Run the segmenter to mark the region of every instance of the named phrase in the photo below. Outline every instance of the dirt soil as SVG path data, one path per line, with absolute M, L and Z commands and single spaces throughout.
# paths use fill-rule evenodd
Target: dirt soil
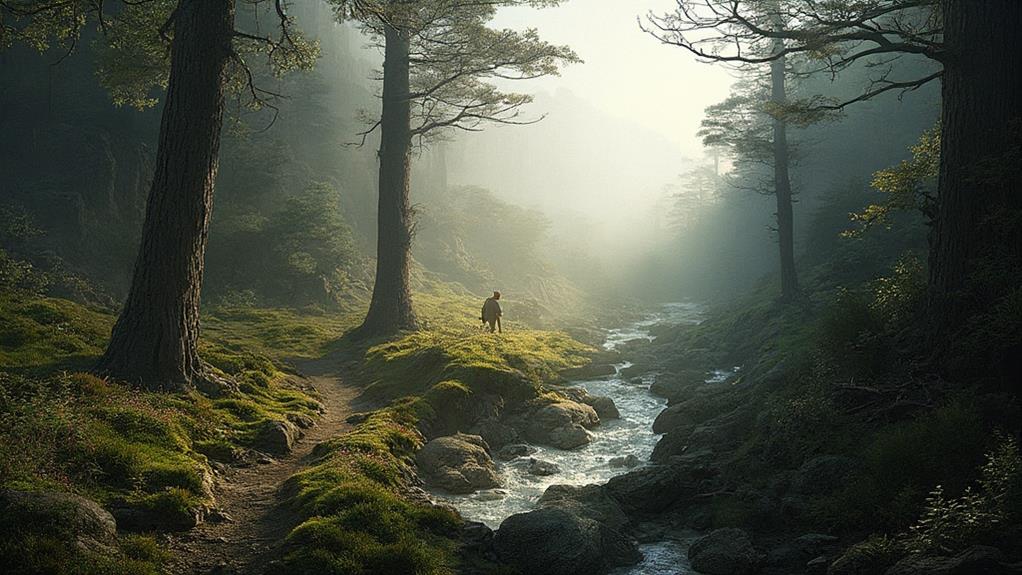
M 339 360 L 322 359 L 297 363 L 297 367 L 306 384 L 313 386 L 325 407 L 323 416 L 310 428 L 287 456 L 246 467 L 228 467 L 218 477 L 214 491 L 218 509 L 230 519 L 220 521 L 206 521 L 188 532 L 166 535 L 164 541 L 173 556 L 166 568 L 172 574 L 251 574 L 264 572 L 268 564 L 279 556 L 279 548 L 287 534 L 299 521 L 299 517 L 291 510 L 281 504 L 278 491 L 289 477 L 310 464 L 310 455 L 314 446 L 349 429 L 346 418 L 354 412 L 369 409 L 358 397 L 361 390 L 345 383 L 340 374 L 344 372 L 344 367 Z

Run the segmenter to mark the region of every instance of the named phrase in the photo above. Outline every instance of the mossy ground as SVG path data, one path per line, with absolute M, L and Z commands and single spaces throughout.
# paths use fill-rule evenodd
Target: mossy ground
M 352 431 L 317 447 L 318 463 L 289 480 L 291 499 L 306 519 L 289 537 L 288 565 L 297 573 L 450 573 L 456 560 L 455 534 L 461 519 L 449 511 L 407 498 L 412 458 L 423 440 L 420 426 L 457 401 L 467 401 L 476 393 L 499 394 L 522 402 L 542 394 L 542 382 L 556 379 L 558 371 L 586 363 L 589 349 L 563 333 L 533 330 L 509 321 L 502 336 L 483 332 L 476 316 L 479 300 L 455 287 L 432 285 L 428 292 L 415 294 L 415 303 L 425 329 L 387 341 L 351 342 L 340 335 L 357 325 L 358 314 L 335 314 L 280 309 L 220 308 L 204 314 L 201 354 L 208 363 L 238 381 L 240 394 L 212 399 L 195 392 L 183 394 L 146 393 L 84 373 L 101 353 L 115 316 L 65 300 L 28 294 L 3 294 L 0 303 L 0 486 L 19 489 L 56 489 L 76 492 L 105 504 L 124 504 L 182 518 L 208 502 L 208 467 L 210 460 L 231 461 L 267 420 L 316 415 L 318 401 L 288 383 L 287 362 L 292 358 L 317 358 L 337 352 L 361 354 L 364 360 L 353 380 L 385 408 L 372 413 Z M 56 537 L 8 542 L 0 562 L 22 548 L 32 551 L 29 572 L 82 573 L 150 573 L 158 571 L 161 555 L 145 539 L 125 538 L 123 556 L 109 562 L 69 548 Z
M 76 492 L 108 506 L 123 505 L 156 512 L 171 522 L 185 522 L 199 508 L 209 504 L 209 460 L 230 461 L 253 442 L 257 431 L 267 420 L 316 416 L 320 405 L 315 398 L 291 385 L 284 369 L 286 357 L 315 355 L 345 327 L 344 321 L 323 315 L 305 315 L 289 310 L 223 310 L 207 315 L 200 355 L 215 368 L 234 378 L 241 392 L 225 398 L 209 398 L 195 392 L 179 394 L 148 393 L 86 373 L 102 351 L 115 316 L 68 300 L 15 291 L 0 296 L 0 487 L 18 489 L 53 489 Z M 126 552 L 120 559 L 101 559 L 61 546 L 60 538 L 27 536 L 19 543 L 12 541 L 3 547 L 0 565 L 19 565 L 33 573 L 149 573 L 156 568 L 158 554 L 136 559 Z M 17 550 L 24 548 L 31 560 Z
M 425 329 L 364 348 L 362 368 L 357 375 L 368 395 L 387 405 L 371 413 L 350 432 L 317 447 L 318 464 L 290 478 L 286 488 L 292 503 L 306 519 L 291 533 L 286 558 L 287 572 L 327 574 L 412 573 L 423 575 L 453 574 L 457 563 L 456 534 L 461 521 L 453 512 L 406 497 L 415 452 L 425 439 L 420 431 L 444 413 L 456 412 L 477 394 L 499 395 L 509 402 L 524 402 L 544 394 L 543 383 L 557 379 L 558 371 L 586 364 L 591 349 L 560 332 L 538 331 L 516 323 L 507 324 L 502 335 L 481 331 L 477 317 L 478 300 L 446 289 L 416 295 L 415 302 Z

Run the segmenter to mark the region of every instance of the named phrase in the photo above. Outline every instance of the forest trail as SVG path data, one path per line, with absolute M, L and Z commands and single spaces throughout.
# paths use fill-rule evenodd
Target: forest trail
M 299 520 L 295 513 L 280 503 L 277 492 L 288 478 L 308 465 L 314 446 L 349 429 L 346 419 L 355 410 L 361 390 L 345 382 L 341 375 L 345 371 L 341 361 L 330 358 L 297 362 L 298 373 L 315 388 L 325 408 L 324 414 L 295 445 L 291 453 L 267 463 L 255 463 L 246 467 L 229 467 L 218 477 L 215 492 L 218 509 L 230 519 L 217 522 L 207 521 L 186 532 L 167 535 L 166 544 L 172 556 L 167 566 L 169 573 L 177 575 L 255 573 L 264 570 L 266 563 L 278 557 L 276 550 Z

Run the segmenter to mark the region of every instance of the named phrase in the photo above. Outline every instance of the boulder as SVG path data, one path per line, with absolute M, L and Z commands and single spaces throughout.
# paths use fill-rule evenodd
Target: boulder
M 507 461 L 533 454 L 538 450 L 534 447 L 526 444 L 508 444 L 499 449 L 495 456 L 498 460 Z
M 489 454 L 489 448 L 483 439 L 478 435 L 459 434 L 436 438 L 427 443 L 416 455 L 416 462 L 426 484 L 454 493 L 462 494 L 499 486 L 500 482 Z
M 694 570 L 709 575 L 752 575 L 758 571 L 764 558 L 754 547 L 747 533 L 738 528 L 725 528 L 715 530 L 693 542 L 688 551 L 688 558 Z
M 650 393 L 666 398 L 672 404 L 688 398 L 705 383 L 706 376 L 704 372 L 696 370 L 688 370 L 678 373 L 668 373 L 658 375 L 650 387 Z
M 296 425 L 286 420 L 265 420 L 258 427 L 251 444 L 254 449 L 274 455 L 286 455 L 292 450 L 296 441 L 301 437 L 302 433 Z
M 656 433 L 667 433 L 673 430 L 683 427 L 690 428 L 699 422 L 695 420 L 692 416 L 689 402 L 683 402 L 668 407 L 659 414 L 654 421 L 652 429 Z
M 519 431 L 513 426 L 494 418 L 487 418 L 476 423 L 469 431 L 471 434 L 480 436 L 493 449 L 498 450 L 506 445 L 515 443 L 519 441 Z
M 527 469 L 530 474 L 540 476 L 547 476 L 556 474 L 561 471 L 560 467 L 554 463 L 538 459 L 530 458 Z
M 885 575 L 998 575 L 1008 573 L 1008 569 L 1002 564 L 1004 557 L 1001 551 L 995 548 L 986 546 L 973 546 L 952 557 L 934 556 L 915 554 L 907 556 L 885 571 Z
M 660 462 L 664 462 L 673 457 L 684 454 L 688 449 L 690 445 L 690 439 L 694 426 L 691 425 L 687 426 L 680 426 L 666 433 L 658 440 L 650 457 L 650 461 Z
M 524 513 L 513 515 L 504 521 L 494 535 L 494 547 L 499 558 L 523 572 L 533 575 L 590 575 L 604 570 L 609 567 L 639 562 L 641 556 L 634 541 L 622 535 L 617 531 L 584 517 L 579 516 L 559 508 L 548 507 Z
M 607 492 L 618 501 L 626 511 L 659 511 L 678 503 L 688 500 L 699 493 L 702 482 L 716 473 L 705 466 L 670 462 L 663 464 L 651 464 L 611 478 L 606 485 Z
M 556 484 L 547 488 L 537 503 L 539 507 L 563 509 L 579 516 L 590 519 L 615 530 L 622 530 L 629 523 L 629 519 L 619 504 L 608 492 L 603 486 L 593 484 L 582 486 Z
M 136 504 L 122 502 L 114 505 L 111 511 L 116 520 L 117 524 L 122 530 L 139 533 L 162 532 L 178 532 L 191 530 L 204 521 L 205 509 L 201 507 L 171 510 L 152 508 Z
M 616 419 L 620 418 L 620 413 L 614 402 L 610 397 L 600 396 L 591 396 L 584 402 L 594 409 L 601 421 L 606 420 Z
M 584 366 L 568 369 L 561 372 L 561 376 L 568 380 L 574 380 L 596 378 L 611 376 L 616 374 L 617 370 L 614 365 L 590 363 Z
M 52 491 L 22 491 L 6 489 L 0 491 L 0 531 L 10 536 L 35 534 L 46 535 L 73 542 L 78 549 L 107 555 L 118 551 L 117 526 L 114 517 L 96 502 L 74 494 Z
M 618 419 L 621 416 L 614 402 L 610 397 L 590 395 L 585 389 L 579 388 L 567 388 L 560 391 L 572 401 L 592 407 L 600 420 Z
M 625 456 L 612 457 L 608 462 L 608 466 L 614 468 L 631 468 L 636 467 L 642 462 L 635 454 L 630 454 Z
M 532 411 L 527 418 L 526 436 L 530 441 L 563 449 L 572 449 L 588 444 L 590 440 L 589 433 L 585 430 L 599 425 L 599 417 L 593 408 L 587 405 L 568 400 L 563 400 L 542 406 Z

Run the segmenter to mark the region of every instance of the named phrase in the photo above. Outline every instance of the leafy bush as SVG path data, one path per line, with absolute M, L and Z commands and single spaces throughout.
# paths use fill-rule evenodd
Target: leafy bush
M 999 545 L 1005 542 L 1013 542 L 1017 545 L 1019 530 L 1018 522 L 1022 508 L 1022 463 L 1017 442 L 1014 438 L 1002 434 L 994 449 L 987 454 L 987 461 L 982 467 L 977 489 L 970 487 L 959 497 L 947 497 L 942 486 L 937 486 L 929 495 L 921 518 L 911 528 L 907 537 L 909 547 L 919 552 L 954 553 L 976 544 Z

